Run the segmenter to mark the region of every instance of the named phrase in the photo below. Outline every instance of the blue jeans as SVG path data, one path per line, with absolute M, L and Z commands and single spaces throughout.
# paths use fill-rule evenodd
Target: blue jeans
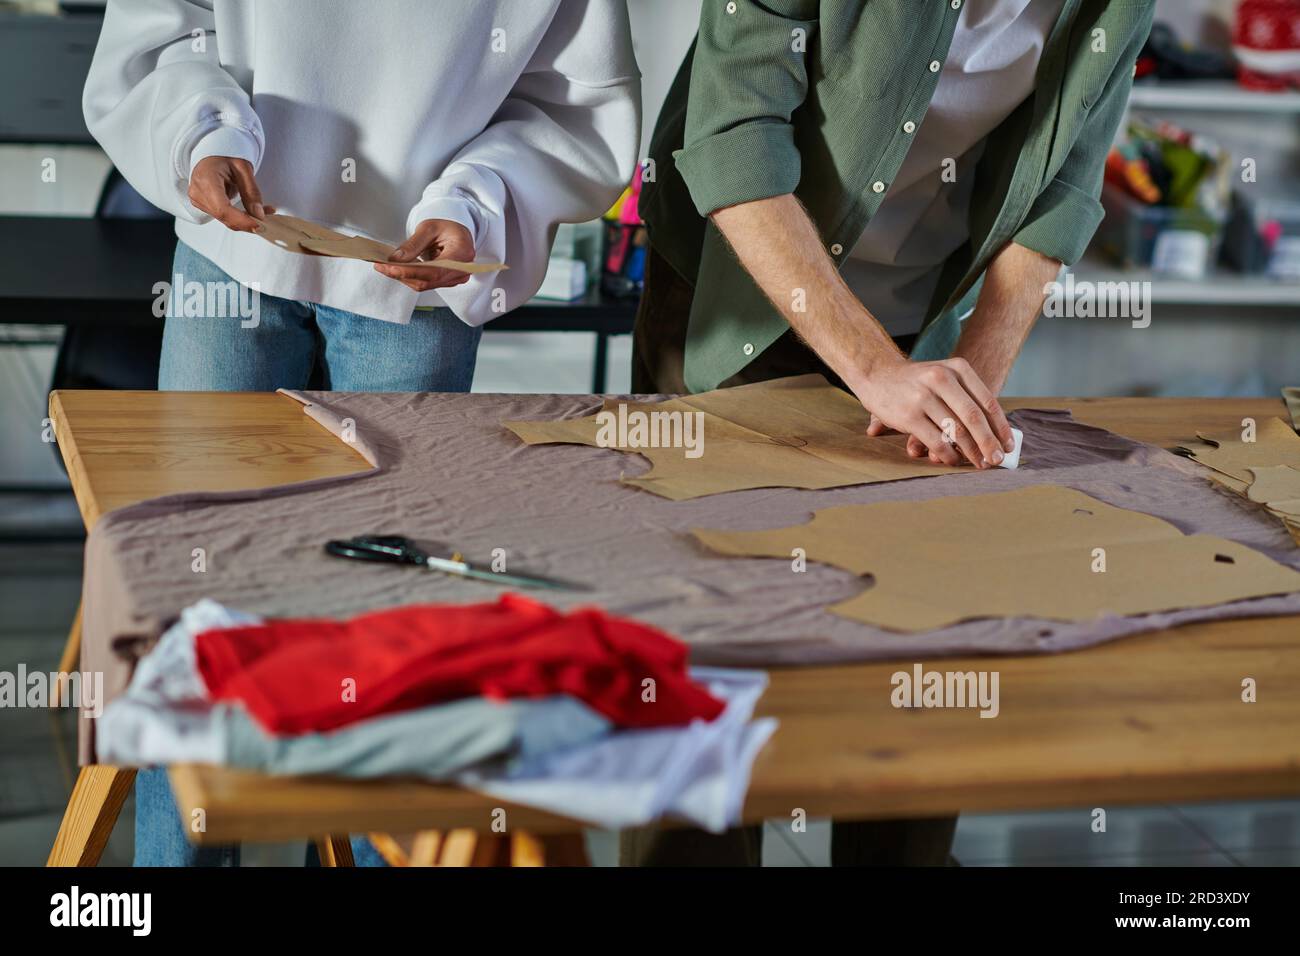
M 159 390 L 270 391 L 280 388 L 306 389 L 315 369 L 321 388 L 340 391 L 410 391 L 469 392 L 482 328 L 469 327 L 446 308 L 416 310 L 407 326 L 381 321 L 313 303 L 259 294 L 255 311 L 246 290 L 242 296 L 225 295 L 233 280 L 219 267 L 183 243 L 178 243 L 172 271 L 185 284 L 197 282 L 204 291 L 204 307 L 211 305 L 219 316 L 175 314 L 175 304 L 187 301 L 182 289 L 169 297 L 159 374 Z
M 315 369 L 322 388 L 343 391 L 421 391 L 468 392 L 472 381 L 481 329 L 468 327 L 447 309 L 416 310 L 409 325 L 387 323 L 322 305 L 259 295 L 256 310 L 232 308 L 232 303 L 250 304 L 248 297 L 203 297 L 220 315 L 174 315 L 174 304 L 186 302 L 179 292 L 169 299 L 159 375 L 159 390 L 270 391 L 280 387 L 306 389 Z M 141 770 L 136 779 L 135 866 L 239 866 L 239 846 L 197 847 L 188 839 L 164 768 Z M 171 278 L 228 288 L 232 280 L 219 267 L 183 243 L 178 243 Z M 351 844 L 357 866 L 383 866 L 383 860 L 367 839 L 354 837 Z
M 236 844 L 217 846 L 196 846 L 187 839 L 186 826 L 179 813 L 165 767 L 139 770 L 135 784 L 135 836 L 134 867 L 238 867 L 240 863 L 240 846 Z M 359 867 L 384 867 L 387 863 L 366 837 L 353 836 L 350 841 L 355 865 Z M 314 844 L 307 848 L 307 860 L 309 865 L 316 861 Z

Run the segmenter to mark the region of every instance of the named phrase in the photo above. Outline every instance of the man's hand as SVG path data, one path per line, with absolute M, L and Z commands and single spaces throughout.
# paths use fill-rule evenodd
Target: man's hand
M 1000 393 L 1028 334 L 1041 311 L 1047 284 L 1057 278 L 1062 263 L 1014 243 L 1008 243 L 990 262 L 975 310 L 966 322 L 954 353 L 954 361 L 962 362 L 993 396 Z M 916 434 L 909 433 L 907 449 L 912 458 L 926 455 L 926 446 Z M 873 435 L 880 434 L 888 424 L 876 417 L 867 432 Z M 931 460 L 938 461 L 931 452 Z
M 929 457 L 932 463 L 939 464 L 941 460 L 935 455 L 930 453 L 924 443 L 919 440 L 915 435 L 907 435 L 906 448 L 907 454 L 913 458 Z M 873 420 L 868 427 L 867 434 L 874 437 L 892 430 L 881 421 L 873 416 Z
M 257 232 L 264 217 L 274 212 L 275 208 L 264 204 L 250 163 L 242 159 L 218 156 L 210 156 L 201 160 L 193 169 L 188 190 L 189 201 L 196 207 L 236 231 Z M 234 206 L 232 200 L 237 196 L 242 200 L 243 210 Z
M 959 465 L 962 453 L 980 468 L 986 459 L 996 465 L 1014 446 L 1006 419 L 991 392 L 967 363 L 958 359 L 928 363 L 911 363 L 843 281 L 810 217 L 794 196 L 785 195 L 716 210 L 712 217 L 749 273 L 798 334 L 854 392 L 875 419 L 867 432 L 874 436 L 889 426 L 910 435 L 909 449 L 917 458 L 928 452 L 936 463 Z
M 848 384 L 873 417 L 867 433 L 873 437 L 890 428 L 908 435 L 908 452 L 918 458 L 928 451 L 931 461 L 951 466 L 962 463 L 958 451 L 979 468 L 996 467 L 1015 446 L 1010 427 L 997 399 L 965 360 L 957 358 L 933 362 L 911 362 L 900 357 Z
M 446 259 L 464 262 L 473 262 L 476 252 L 471 234 L 462 224 L 448 220 L 430 219 L 421 222 L 412 235 L 395 250 L 387 263 L 376 263 L 374 267 L 381 274 L 400 281 L 417 292 L 460 285 L 470 280 L 471 274 L 419 263 L 419 259 Z

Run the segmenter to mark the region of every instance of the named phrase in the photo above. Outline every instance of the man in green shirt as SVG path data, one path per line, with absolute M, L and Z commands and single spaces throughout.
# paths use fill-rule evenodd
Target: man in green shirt
M 910 435 L 911 453 L 955 465 L 962 457 L 991 467 L 1009 447 L 1010 433 L 996 397 L 1061 265 L 1077 262 L 1102 217 L 1099 195 L 1106 155 L 1124 114 L 1134 63 L 1151 25 L 1152 0 L 705 0 L 698 36 L 667 98 L 653 139 L 641 204 L 653 250 L 634 341 L 634 391 L 694 391 L 820 370 L 850 389 L 874 416 L 873 432 L 891 427 Z
M 641 203 L 652 246 L 634 339 L 633 390 L 640 392 L 692 392 L 818 370 L 851 391 L 872 415 L 871 435 L 891 428 L 908 435 L 909 453 L 938 462 L 993 467 L 1014 446 L 997 397 L 1041 308 L 1047 284 L 1081 256 L 1103 215 L 1099 199 L 1105 159 L 1125 112 L 1136 58 L 1150 29 L 1155 0 L 704 0 L 698 35 L 668 95 L 651 144 Z M 954 820 L 834 827 L 832 862 L 944 862 Z M 669 845 L 735 860 L 736 841 L 754 847 L 753 830 L 717 838 L 643 831 L 624 842 L 624 858 L 638 863 L 684 856 Z

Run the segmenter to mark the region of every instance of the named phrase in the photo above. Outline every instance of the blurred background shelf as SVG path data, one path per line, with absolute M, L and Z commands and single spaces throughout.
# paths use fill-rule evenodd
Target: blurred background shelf
M 1264 92 L 1246 89 L 1229 80 L 1144 82 L 1136 84 L 1133 88 L 1129 104 L 1131 109 L 1170 109 L 1194 111 L 1214 111 L 1300 114 L 1300 91 Z
M 1261 275 L 1246 275 L 1219 268 L 1199 279 L 1187 279 L 1155 274 L 1149 269 L 1123 268 L 1091 250 L 1073 270 L 1076 281 L 1107 282 L 1151 281 L 1151 296 L 1153 303 L 1174 305 L 1252 307 L 1289 307 L 1300 310 L 1300 282 L 1288 282 Z

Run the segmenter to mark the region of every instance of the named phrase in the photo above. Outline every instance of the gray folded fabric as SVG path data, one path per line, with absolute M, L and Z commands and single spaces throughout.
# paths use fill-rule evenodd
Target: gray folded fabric
M 358 722 L 334 731 L 293 736 L 268 735 L 241 707 L 219 707 L 217 718 L 224 723 L 228 765 L 280 775 L 328 774 L 359 778 L 406 775 L 437 779 L 492 759 L 507 760 L 533 757 L 591 741 L 610 732 L 611 722 L 579 701 L 566 695 L 539 699 L 496 701 L 483 698 L 472 698 Z

